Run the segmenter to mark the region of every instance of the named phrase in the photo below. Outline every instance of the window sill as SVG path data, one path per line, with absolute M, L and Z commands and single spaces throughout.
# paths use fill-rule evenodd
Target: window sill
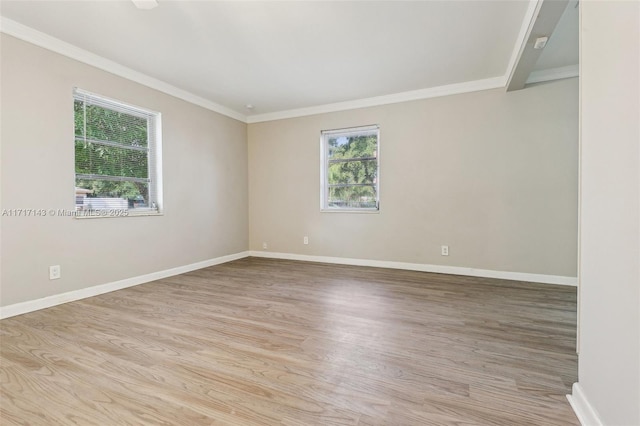
M 84 211 L 77 212 L 77 215 L 73 215 L 73 219 L 106 219 L 119 218 L 136 217 L 159 216 L 164 216 L 164 212 L 148 211 L 144 211 L 134 212 L 115 210 L 110 210 L 106 210 L 87 212 L 82 212 Z
M 346 213 L 367 214 L 379 214 L 381 210 L 377 209 L 320 209 L 321 213 Z

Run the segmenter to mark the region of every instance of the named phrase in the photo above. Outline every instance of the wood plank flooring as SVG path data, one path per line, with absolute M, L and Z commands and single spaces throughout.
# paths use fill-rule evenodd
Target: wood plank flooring
M 248 258 L 0 321 L 0 425 L 10 425 L 328 425 L 579 425 L 565 398 L 577 376 L 577 358 L 575 354 L 576 288 L 405 271 L 253 258 Z

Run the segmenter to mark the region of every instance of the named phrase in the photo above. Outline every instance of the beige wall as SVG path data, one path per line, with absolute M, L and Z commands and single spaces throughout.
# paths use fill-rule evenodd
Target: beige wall
M 580 317 L 579 333 L 580 353 L 578 389 L 604 425 L 640 425 L 640 2 L 581 2 L 581 148 Z
M 269 243 L 269 251 L 404 262 L 566 276 L 576 276 L 577 134 L 577 79 L 538 85 L 512 94 L 497 90 L 257 124 L 246 125 L 141 85 L 2 34 L 1 103 L 1 209 L 35 208 L 56 209 L 73 208 L 73 129 L 72 90 L 74 86 L 163 113 L 164 216 L 117 219 L 81 220 L 62 217 L 1 217 L 2 242 L 0 305 L 4 306 L 169 269 L 250 249 L 262 251 L 262 242 Z M 321 130 L 378 123 L 381 127 L 381 211 L 377 214 L 319 213 L 319 135 Z M 62 266 L 62 280 L 48 280 L 48 265 Z M 438 248 L 443 244 L 450 245 L 450 257 L 441 257 Z M 309 235 L 310 245 L 301 244 L 304 235 Z
M 568 79 L 509 93 L 496 90 L 249 125 L 249 197 L 250 249 L 262 251 L 262 243 L 267 241 L 268 251 L 313 255 L 393 261 L 575 277 L 577 268 L 577 203 L 578 79 Z M 320 213 L 319 142 L 320 130 L 379 123 L 381 131 L 381 212 L 377 214 Z M 450 257 L 440 256 L 440 245 L 450 245 Z M 302 245 L 304 235 L 309 235 L 310 245 Z
M 248 250 L 247 163 L 246 124 L 237 121 L 8 36 L 2 34 L 1 95 L 2 120 L 1 133 L 1 176 L 2 208 L 74 209 L 73 92 L 74 86 L 109 97 L 161 112 L 163 121 L 164 216 L 81 220 L 64 217 L 2 217 L 1 302 L 3 306 L 164 270 Z M 53 282 L 48 279 L 48 265 L 61 264 L 62 278 Z

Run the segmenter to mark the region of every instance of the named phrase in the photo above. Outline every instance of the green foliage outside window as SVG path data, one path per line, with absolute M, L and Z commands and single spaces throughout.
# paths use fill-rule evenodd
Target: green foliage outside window
M 328 137 L 328 168 L 327 173 L 329 189 L 328 202 L 328 207 L 359 208 L 377 208 L 377 182 L 378 172 L 377 149 L 378 140 L 376 134 L 364 134 L 366 135 L 343 136 L 337 135 Z
M 100 175 L 99 179 L 76 179 L 76 187 L 93 190 L 93 194 L 88 195 L 94 197 L 123 198 L 128 199 L 131 207 L 135 201 L 137 206 L 147 205 L 149 194 L 149 183 L 126 181 L 122 178 L 132 178 L 147 179 L 149 175 L 148 142 L 147 119 L 93 105 L 86 105 L 77 99 L 74 103 L 75 143 L 75 171 L 77 175 Z

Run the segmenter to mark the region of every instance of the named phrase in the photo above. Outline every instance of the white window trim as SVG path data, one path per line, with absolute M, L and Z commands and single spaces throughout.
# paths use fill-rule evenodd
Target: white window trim
M 73 99 L 78 100 L 84 97 L 92 100 L 92 104 L 105 107 L 109 109 L 144 118 L 147 118 L 147 126 L 153 126 L 153 130 L 149 128 L 149 133 L 153 133 L 155 136 L 153 143 L 150 149 L 149 162 L 149 174 L 154 176 L 153 181 L 156 183 L 150 187 L 149 191 L 154 193 L 153 198 L 157 208 L 140 208 L 128 210 L 126 215 L 109 214 L 108 211 L 103 214 L 76 214 L 72 216 L 77 219 L 113 218 L 118 217 L 164 216 L 162 162 L 162 114 L 159 112 L 140 107 L 75 87 L 73 88 Z M 74 155 L 74 189 L 76 180 L 75 177 L 75 152 Z M 74 211 L 75 209 L 75 194 L 74 196 Z
M 367 125 L 363 126 L 335 129 L 321 131 L 320 142 L 320 157 L 321 161 L 320 182 L 320 211 L 326 213 L 347 213 L 376 214 L 380 212 L 380 171 L 381 167 L 380 148 L 380 134 L 379 125 Z M 328 136 L 337 135 L 345 135 L 351 133 L 356 133 L 371 132 L 376 131 L 377 137 L 376 153 L 377 159 L 377 178 L 375 183 L 376 193 L 376 208 L 333 208 L 328 206 L 329 190 L 327 170 L 328 172 Z

